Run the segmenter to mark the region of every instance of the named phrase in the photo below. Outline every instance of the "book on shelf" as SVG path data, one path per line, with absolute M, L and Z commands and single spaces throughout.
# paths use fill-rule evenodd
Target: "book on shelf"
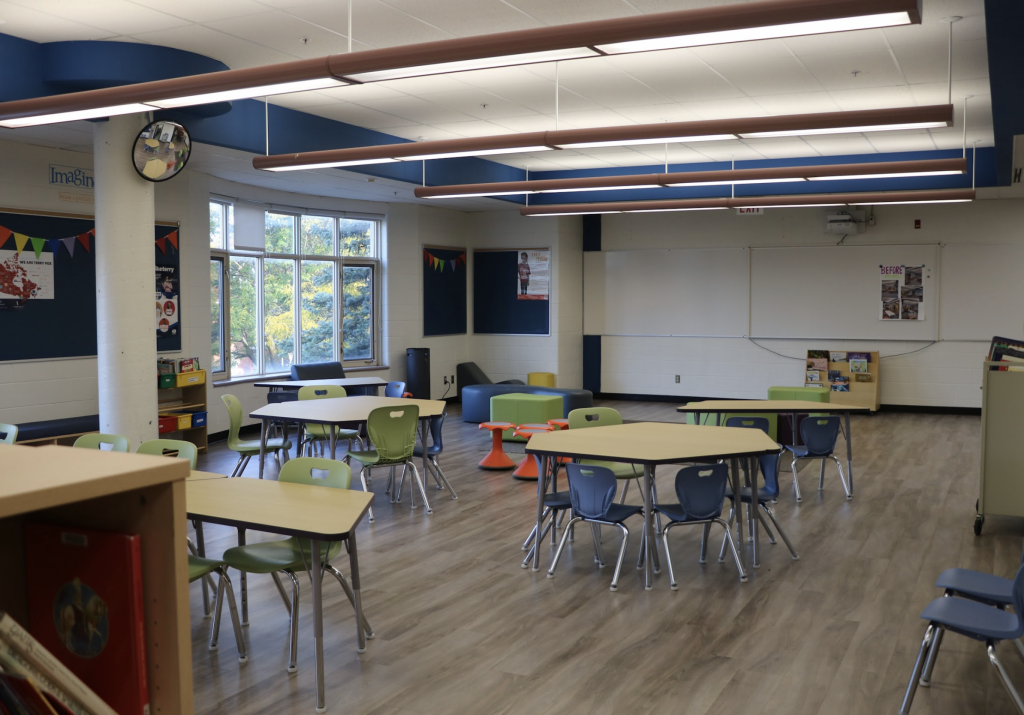
M 171 359 L 167 359 L 159 358 L 157 361 L 158 375 L 175 374 L 176 370 L 176 362 Z
M 1024 362 L 1024 342 L 995 336 L 992 340 L 987 361 L 1013 363 L 1019 363 Z M 1018 365 L 1008 365 L 1006 366 L 992 366 L 989 370 L 1000 371 L 1020 371 L 1024 366 Z
M 838 383 L 849 383 L 849 376 L 838 375 L 833 379 L 829 382 Z
M 807 370 L 828 370 L 828 363 L 827 359 L 823 358 L 809 358 L 807 361 Z
M 829 358 L 830 362 L 846 362 L 848 358 L 846 352 L 832 351 L 829 354 Z
M 849 369 L 850 373 L 868 373 L 868 362 L 865 360 L 852 358 L 849 362 Z
M 831 391 L 836 392 L 849 392 L 850 388 L 849 383 L 843 382 L 836 382 L 831 385 Z
M 820 382 L 820 372 L 817 370 L 808 370 L 806 373 L 806 382 L 816 383 Z
M 828 370 L 828 379 L 831 383 L 837 380 L 837 379 L 841 377 L 841 372 L 838 370 Z
M 85 684 L 50 653 L 8 614 L 0 612 L 0 664 L 7 673 L 34 678 L 45 690 L 61 701 L 73 715 L 118 715 Z
M 807 350 L 807 359 L 828 359 L 829 355 L 829 351 L 825 350 Z
M 200 369 L 199 364 L 199 360 L 196 356 L 192 358 L 183 358 L 179 360 L 179 372 L 184 373 L 197 371 Z
M 872 377 L 870 373 L 856 373 L 855 376 L 856 382 L 872 382 Z
M 0 677 L 0 706 L 13 715 L 58 715 L 57 709 L 53 706 L 39 686 L 32 679 L 4 672 Z
M 822 388 L 823 389 L 824 388 L 824 384 L 820 382 L 816 382 L 818 383 L 805 383 L 804 387 Z
M 119 715 L 148 715 L 149 703 L 146 667 L 140 536 L 133 534 L 107 532 L 59 525 L 30 522 L 25 525 L 26 559 L 29 609 L 29 632 Z
M 847 359 L 851 361 L 856 360 L 863 360 L 864 362 L 871 363 L 871 354 L 868 352 L 848 352 L 847 355 Z

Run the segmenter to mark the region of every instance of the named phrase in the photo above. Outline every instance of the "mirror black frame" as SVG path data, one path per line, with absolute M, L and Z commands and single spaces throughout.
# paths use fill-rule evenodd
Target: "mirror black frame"
M 187 164 L 191 156 L 192 145 L 190 131 L 181 123 L 174 120 L 154 120 L 140 130 L 132 144 L 130 161 L 132 166 L 140 177 L 153 183 L 160 183 L 172 179 L 180 174 Z M 164 124 L 167 123 L 172 123 L 181 128 L 185 135 L 185 139 L 188 146 L 188 152 L 183 162 L 179 165 L 178 170 L 165 178 L 155 178 L 147 177 L 139 168 L 135 161 L 135 150 L 143 134 L 156 124 Z

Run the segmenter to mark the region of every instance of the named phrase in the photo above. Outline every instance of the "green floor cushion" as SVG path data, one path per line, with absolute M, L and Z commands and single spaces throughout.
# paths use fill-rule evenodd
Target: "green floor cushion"
M 493 396 L 490 401 L 490 422 L 507 422 L 517 425 L 528 423 L 545 423 L 551 419 L 559 419 L 563 417 L 564 403 L 562 396 L 554 396 L 516 393 Z M 525 442 L 524 438 L 512 436 L 512 430 L 506 430 L 503 434 L 503 440 Z

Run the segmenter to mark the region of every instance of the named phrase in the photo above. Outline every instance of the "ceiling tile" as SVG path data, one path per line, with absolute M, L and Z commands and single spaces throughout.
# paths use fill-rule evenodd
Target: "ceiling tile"
M 466 73 L 453 73 L 439 75 L 407 78 L 375 83 L 401 93 L 417 96 L 424 93 L 441 92 L 452 92 L 467 89 L 467 84 L 462 80 Z
M 303 94 L 315 94 L 330 100 L 352 102 L 360 102 L 375 99 L 382 99 L 405 96 L 405 94 L 392 88 L 386 83 L 368 83 L 360 85 L 350 85 Z
M 698 102 L 689 102 L 680 104 L 683 108 L 691 112 L 700 120 L 706 120 L 736 117 L 743 117 L 764 116 L 765 112 L 753 98 L 737 98 Z
M 549 131 L 555 129 L 555 120 L 553 115 L 542 114 L 528 116 L 503 118 L 495 120 L 495 123 L 512 131 L 519 133 L 541 131 Z
M 37 42 L 51 42 L 58 41 L 107 39 L 120 33 L 99 28 L 91 24 L 87 24 L 40 12 L 33 9 L 0 0 L 0 18 L 4 19 L 3 33 Z
M 461 135 L 448 131 L 444 131 L 433 125 L 421 124 L 423 125 L 407 125 L 389 128 L 387 133 L 407 139 L 415 141 L 433 141 L 462 138 Z
M 841 135 L 821 135 L 804 137 L 804 141 L 814 149 L 823 155 L 865 154 L 876 153 L 875 149 L 863 134 L 845 134 Z
M 564 63 L 559 76 L 560 84 L 569 90 L 606 107 L 616 107 L 646 105 L 671 102 L 670 98 L 645 85 L 614 66 L 599 59 L 593 59 L 586 62 L 572 62 Z
M 418 95 L 423 99 L 477 118 L 491 120 L 504 117 L 530 115 L 536 113 L 530 109 L 504 99 L 483 89 L 475 88 L 471 88 L 454 92 L 431 93 Z
M 616 108 L 616 112 L 627 119 L 637 123 L 650 124 L 666 122 L 679 122 L 698 121 L 702 118 L 696 115 L 692 110 L 678 104 L 660 104 L 649 106 Z
M 701 154 L 715 161 L 732 161 L 753 160 L 765 157 L 753 147 L 740 141 L 723 141 L 721 142 L 706 142 L 690 147 L 698 150 Z
M 392 127 L 409 126 L 410 120 L 381 112 L 357 104 L 340 102 L 334 104 L 307 108 L 306 112 L 312 114 L 358 126 L 392 133 Z
M 176 0 L 172 3 L 162 0 L 131 0 L 133 3 L 164 12 L 170 15 L 190 21 L 199 23 L 266 12 L 266 5 L 255 0 L 217 0 L 213 2 L 209 0 Z
M 448 39 L 453 37 L 452 33 L 444 31 L 387 4 L 373 0 L 354 0 L 352 26 L 353 39 L 375 48 L 389 47 Z M 348 37 L 348 23 L 347 2 L 326 2 L 320 1 L 292 7 L 289 12 L 308 21 L 329 29 Z
M 955 23 L 953 29 L 954 41 L 981 39 L 985 38 L 984 6 L 982 2 L 956 0 L 943 3 L 927 2 L 923 13 L 924 21 L 921 25 L 903 26 L 887 28 L 882 31 L 892 47 L 904 45 L 925 44 L 944 44 L 948 43 L 949 25 L 942 18 L 958 15 L 964 18 Z
M 453 133 L 460 136 L 469 137 L 495 136 L 516 133 L 509 129 L 489 121 L 478 120 L 472 121 L 449 123 L 442 123 L 433 125 L 439 130 Z
M 882 30 L 864 30 L 853 32 L 843 32 L 787 38 L 782 41 L 795 55 L 801 57 L 812 54 L 827 54 L 836 53 L 840 54 L 888 49 L 889 44 Z
M 379 0 L 383 3 L 426 21 L 438 28 L 459 37 L 531 28 L 541 26 L 538 22 L 522 12 L 498 0 Z
M 638 11 L 627 2 L 620 0 L 561 0 L 555 3 L 548 0 L 507 0 L 507 3 L 540 22 L 547 25 L 567 24 L 584 20 L 588 21 L 638 15 Z
M 754 42 L 743 42 L 720 45 L 711 45 L 692 48 L 692 52 L 703 60 L 713 65 L 722 62 L 744 62 L 752 64 L 757 64 L 770 59 L 792 58 L 793 54 L 787 45 L 781 40 L 763 40 Z
M 621 115 L 609 109 L 602 110 L 595 110 L 579 112 L 560 112 L 561 128 L 584 128 L 628 125 L 633 123 Z
M 930 44 L 898 47 L 893 49 L 909 83 L 914 84 L 946 81 L 948 76 L 948 44 Z M 956 42 L 953 53 L 953 76 L 955 80 L 964 80 L 985 78 L 989 77 L 986 41 L 982 40 Z
M 865 135 L 874 148 L 880 153 L 912 151 L 928 151 L 936 149 L 935 142 L 928 132 L 911 133 L 907 132 L 874 132 Z
M 847 89 L 829 92 L 842 111 L 911 106 L 914 104 L 912 95 L 908 86 L 893 86 L 862 89 Z
M 784 93 L 785 94 L 817 91 L 823 89 L 815 78 L 797 59 L 790 57 L 782 58 L 765 58 L 755 63 L 739 62 L 724 62 L 712 63 L 713 68 L 734 85 L 750 96 L 758 96 Z
M 300 58 L 313 58 L 343 53 L 347 50 L 347 37 L 317 27 L 301 19 L 280 11 L 271 11 L 261 14 L 208 22 L 205 26 L 232 36 Z M 309 42 L 303 43 L 303 38 Z
M 818 156 L 819 152 L 802 140 L 790 138 L 775 139 L 747 140 L 749 145 L 764 157 L 772 159 Z
M 701 60 L 698 59 L 688 52 L 684 53 L 647 53 L 630 57 L 643 58 L 644 62 L 619 62 L 626 57 L 615 59 L 614 64 L 623 71 L 665 96 L 677 101 L 692 101 L 704 99 L 720 99 L 742 97 L 744 92 Z M 656 62 L 648 61 L 660 55 L 674 55 L 674 57 L 665 57 Z
M 97 7 L 98 3 L 73 2 L 66 0 L 6 0 L 11 5 L 16 5 L 46 14 L 58 20 L 77 22 L 102 29 L 114 34 L 133 34 L 137 32 L 171 28 L 189 24 L 189 21 L 147 7 L 125 2 L 107 2 Z M 6 19 L 6 13 L 2 16 Z
M 826 92 L 807 92 L 798 94 L 767 95 L 755 97 L 754 101 L 763 109 L 765 115 L 779 115 L 809 113 L 819 113 L 840 111 L 840 108 L 831 95 Z
M 448 122 L 467 121 L 475 118 L 467 115 L 441 106 L 413 96 L 402 96 L 393 98 L 369 100 L 359 103 L 360 105 L 371 109 L 407 119 L 417 123 L 426 124 L 438 122 Z
M 846 54 L 819 54 L 802 56 L 801 60 L 806 68 L 810 71 L 826 90 L 855 89 L 881 87 L 906 84 L 904 78 L 888 49 Z
M 264 65 L 295 60 L 295 57 L 200 25 L 193 25 L 166 30 L 133 34 L 137 39 L 147 42 L 172 47 L 205 55 L 221 61 L 233 69 Z

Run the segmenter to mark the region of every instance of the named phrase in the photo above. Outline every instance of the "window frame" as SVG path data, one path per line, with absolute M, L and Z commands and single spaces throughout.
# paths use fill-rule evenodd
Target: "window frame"
M 351 212 L 309 210 L 266 204 L 265 213 L 293 216 L 293 254 L 262 251 L 232 249 L 227 233 L 227 209 L 222 215 L 223 248 L 211 247 L 211 261 L 221 261 L 222 271 L 222 370 L 216 373 L 220 381 L 260 379 L 288 375 L 287 371 L 268 373 L 265 362 L 266 339 L 265 326 L 265 280 L 264 261 L 268 259 L 293 260 L 293 329 L 294 343 L 293 364 L 302 363 L 302 267 L 304 261 L 332 263 L 334 307 L 333 314 L 333 359 L 340 361 L 348 369 L 369 369 L 383 366 L 382 326 L 383 284 L 381 251 L 383 247 L 385 215 Z M 259 346 L 257 372 L 233 378 L 231 371 L 230 259 L 241 257 L 256 258 L 256 316 Z M 343 359 L 344 339 L 344 267 L 361 266 L 371 268 L 371 358 Z M 341 235 L 339 221 L 344 219 L 366 221 L 373 223 L 371 256 L 347 256 L 341 254 Z M 308 217 L 330 218 L 332 222 L 332 254 L 302 254 L 302 219 Z M 211 195 L 210 204 L 233 205 L 233 200 Z
M 220 263 L 220 309 L 219 322 L 220 328 L 219 335 L 220 353 L 221 361 L 219 370 L 212 370 L 212 352 L 211 356 L 211 374 L 216 375 L 223 375 L 227 373 L 230 361 L 227 326 L 227 318 L 229 314 L 228 303 L 228 296 L 229 292 L 226 285 L 229 276 L 227 266 L 228 259 L 226 255 L 211 252 L 210 262 L 211 266 L 216 263 Z M 212 286 L 211 288 L 211 302 L 212 300 Z

